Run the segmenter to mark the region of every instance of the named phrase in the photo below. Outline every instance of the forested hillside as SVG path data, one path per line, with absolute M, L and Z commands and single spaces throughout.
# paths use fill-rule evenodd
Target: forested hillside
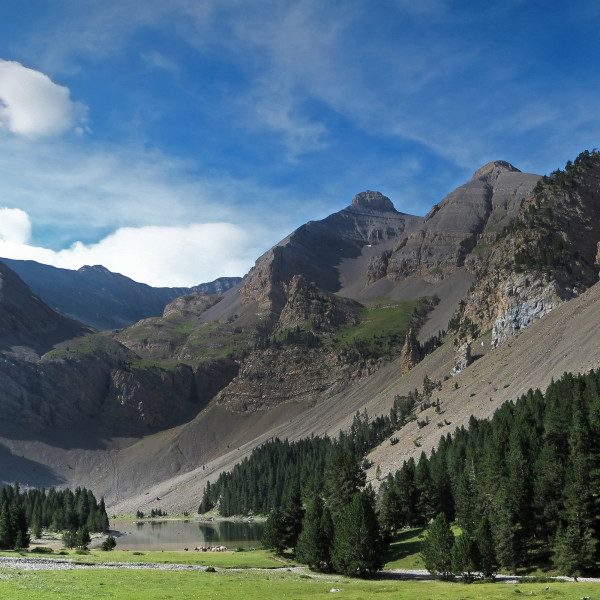
M 503 404 L 490 421 L 471 417 L 470 424 L 440 438 L 439 445 L 428 458 L 423 452 L 418 462 L 411 459 L 382 483 L 377 503 L 380 537 L 373 541 L 376 545 L 403 527 L 423 526 L 442 513 L 448 521 L 455 521 L 465 535 L 475 540 L 477 532 L 488 530 L 493 567 L 515 571 L 532 563 L 558 567 L 562 573 L 592 572 L 599 557 L 597 543 L 600 533 L 600 468 L 600 370 L 584 375 L 565 375 L 544 392 L 531 390 L 516 401 Z M 200 508 L 201 513 L 217 505 L 222 515 L 291 511 L 301 494 L 308 510 L 302 527 L 311 527 L 307 517 L 314 512 L 321 520 L 325 508 L 333 515 L 333 529 L 359 493 L 376 498 L 371 491 L 360 492 L 366 480 L 358 467 L 371 447 L 397 431 L 409 420 L 417 419 L 418 408 L 431 405 L 431 393 L 437 384 L 426 379 L 423 391 L 407 397 L 398 397 L 390 414 L 370 421 L 365 413 L 356 415 L 352 429 L 335 440 L 315 437 L 295 443 L 273 440 L 255 451 L 251 457 L 206 489 Z M 363 498 L 353 510 L 359 510 Z
M 74 492 L 68 489 L 60 490 L 31 489 L 21 492 L 19 484 L 0 489 L 0 549 L 25 548 L 29 546 L 30 536 L 40 537 L 44 529 L 56 532 L 66 531 L 66 536 L 63 540 L 68 547 L 85 546 L 89 541 L 89 532 L 107 532 L 109 523 L 103 498 L 98 502 L 90 489 L 78 488 Z

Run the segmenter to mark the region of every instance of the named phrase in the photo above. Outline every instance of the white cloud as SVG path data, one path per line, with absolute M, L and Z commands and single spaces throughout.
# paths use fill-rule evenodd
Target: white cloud
M 77 242 L 67 249 L 56 251 L 24 244 L 16 240 L 0 241 L 0 256 L 13 259 L 32 260 L 62 268 L 77 269 L 84 265 L 100 264 L 112 271 L 121 273 L 137 281 L 156 286 L 188 286 L 211 281 L 222 276 L 241 276 L 247 272 L 255 260 L 258 250 L 258 240 L 252 237 L 241 227 L 227 223 L 194 223 L 184 227 L 169 227 L 151 226 L 135 228 L 131 227 L 119 229 L 95 244 L 88 245 Z
M 6 242 L 17 244 L 25 244 L 29 241 L 31 234 L 31 223 L 28 214 L 23 210 L 15 208 L 0 207 L 0 240 Z
M 0 128 L 5 128 L 15 134 L 30 137 L 60 134 L 75 128 L 85 118 L 85 106 L 71 100 L 68 88 L 54 83 L 47 75 L 24 66 L 17 62 L 0 59 Z

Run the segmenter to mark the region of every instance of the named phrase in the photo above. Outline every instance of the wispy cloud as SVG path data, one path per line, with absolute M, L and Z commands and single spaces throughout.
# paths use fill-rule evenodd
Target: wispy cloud
M 143 61 L 149 68 L 158 69 L 175 73 L 179 72 L 181 69 L 179 65 L 174 61 L 170 59 L 160 52 L 154 50 L 154 51 L 145 52 L 140 55 Z

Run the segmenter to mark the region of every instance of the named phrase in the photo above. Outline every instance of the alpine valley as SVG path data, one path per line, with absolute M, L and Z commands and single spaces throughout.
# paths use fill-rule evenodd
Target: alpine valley
M 440 438 L 469 423 L 470 417 L 489 418 L 501 404 L 537 387 L 543 390 L 565 372 L 587 372 L 600 366 L 599 324 L 600 154 L 585 151 L 563 169 L 546 176 L 524 173 L 505 161 L 490 162 L 421 217 L 397 212 L 391 200 L 375 190 L 357 194 L 348 207 L 320 221 L 306 223 L 260 257 L 242 280 L 226 279 L 193 288 L 159 289 L 144 286 L 96 265 L 71 272 L 33 263 L 5 260 L 0 266 L 0 480 L 28 486 L 84 486 L 105 499 L 109 514 L 123 514 L 160 508 L 169 512 L 196 512 L 206 486 L 270 438 L 297 440 L 314 435 L 335 435 L 350 428 L 357 411 L 373 417 L 389 413 L 396 399 L 421 388 L 424 381 L 436 381 L 435 401 L 397 431 L 394 445 L 387 439 L 369 453 L 367 477 L 376 487 L 383 476 L 398 470 L 404 461 L 438 446 Z

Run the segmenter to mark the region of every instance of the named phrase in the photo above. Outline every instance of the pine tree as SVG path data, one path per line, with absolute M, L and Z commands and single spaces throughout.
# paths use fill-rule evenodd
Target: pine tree
M 12 526 L 8 504 L 6 501 L 2 506 L 2 509 L 0 513 L 0 549 L 13 549 L 15 541 L 15 534 Z
M 475 532 L 475 540 L 477 547 L 477 563 L 476 568 L 482 573 L 484 577 L 491 577 L 497 568 L 493 536 L 491 526 L 487 517 L 484 517 L 479 523 Z
M 331 457 L 326 466 L 324 490 L 327 503 L 332 515 L 334 522 L 344 509 L 351 501 L 353 497 L 365 484 L 366 480 L 366 476 L 360 467 L 358 460 L 350 453 L 342 451 L 336 451 Z
M 74 548 L 77 544 L 77 531 L 74 529 L 64 530 L 62 537 L 62 541 L 63 547 L 70 549 Z
M 433 575 L 446 579 L 452 577 L 452 549 L 455 540 L 454 535 L 444 514 L 440 513 L 432 522 L 429 526 L 424 540 L 422 546 L 421 554 L 426 569 Z
M 299 492 L 295 492 L 290 499 L 287 504 L 284 511 L 284 519 L 285 533 L 283 542 L 285 546 L 289 548 L 295 548 L 297 543 L 298 538 L 302 529 L 302 523 L 304 515 L 301 499 Z
M 296 557 L 298 561 L 308 564 L 311 568 L 322 571 L 328 571 L 331 566 L 332 527 L 330 514 L 324 505 L 323 500 L 318 496 L 314 496 L 308 503 L 305 515 L 302 524 L 302 529 L 296 544 Z M 327 520 L 330 524 L 328 527 Z
M 261 543 L 267 548 L 275 550 L 278 553 L 282 553 L 285 547 L 285 543 L 284 541 L 286 532 L 285 528 L 284 513 L 279 509 L 274 507 L 270 512 L 266 521 L 262 536 Z
M 336 572 L 346 575 L 364 577 L 372 575 L 383 566 L 381 543 L 377 518 L 374 508 L 373 494 L 367 490 L 355 494 L 350 504 L 346 506 L 334 522 L 334 529 L 333 546 L 331 554 L 332 563 Z
M 451 554 L 452 572 L 457 575 L 462 575 L 463 579 L 468 579 L 472 577 L 472 574 L 477 568 L 478 557 L 477 546 L 474 540 L 468 532 L 464 531 L 456 538 Z
M 556 535 L 554 547 L 554 561 L 558 569 L 561 574 L 577 578 L 594 567 L 594 557 L 596 542 L 592 536 L 592 531 L 589 527 L 582 532 L 575 523 L 571 523 L 566 528 L 560 527 Z
M 28 531 L 28 525 L 23 506 L 13 505 L 9 511 L 10 515 L 11 527 L 13 534 L 14 544 L 16 548 L 18 543 L 18 548 L 25 548 L 29 547 L 30 541 L 30 537 Z
M 384 492 L 382 498 L 381 506 L 379 514 L 379 521 L 381 529 L 385 537 L 395 534 L 398 528 L 402 526 L 402 508 L 399 495 L 395 488 L 394 480 L 391 477 L 386 483 Z
M 87 526 L 84 525 L 76 531 L 76 546 L 82 549 L 86 549 L 91 541 L 90 533 Z

